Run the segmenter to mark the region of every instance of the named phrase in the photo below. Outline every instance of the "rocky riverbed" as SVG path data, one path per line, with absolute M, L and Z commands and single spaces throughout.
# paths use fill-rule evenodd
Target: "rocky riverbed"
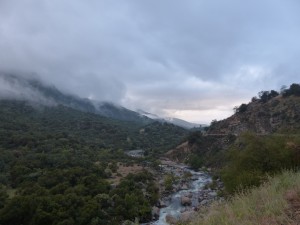
M 223 200 L 217 195 L 218 190 L 222 189 L 223 184 L 219 181 L 214 181 L 213 189 L 209 187 L 212 182 L 211 176 L 208 172 L 200 171 L 193 171 L 185 165 L 166 160 L 162 160 L 161 169 L 159 176 L 160 189 L 162 196 L 157 205 L 152 208 L 153 222 L 146 224 L 157 225 L 167 225 L 174 224 L 179 221 L 186 222 L 192 218 L 201 207 L 206 207 L 214 201 L 218 201 Z M 175 178 L 171 187 L 167 191 L 165 188 L 166 176 L 171 176 Z

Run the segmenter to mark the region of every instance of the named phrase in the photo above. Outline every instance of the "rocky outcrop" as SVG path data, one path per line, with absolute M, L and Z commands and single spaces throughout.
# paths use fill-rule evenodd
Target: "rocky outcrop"
M 280 95 L 265 102 L 256 99 L 247 104 L 247 109 L 242 112 L 237 112 L 233 115 L 225 120 L 214 122 L 207 132 L 209 134 L 217 133 L 230 134 L 238 135 L 246 131 L 251 131 L 260 134 L 267 134 L 275 132 L 279 132 L 284 129 L 289 130 L 300 129 L 300 97 L 296 96 L 283 97 Z

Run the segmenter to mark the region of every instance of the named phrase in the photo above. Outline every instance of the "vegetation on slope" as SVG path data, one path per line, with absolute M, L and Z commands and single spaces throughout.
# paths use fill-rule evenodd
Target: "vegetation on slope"
M 158 190 L 155 184 L 153 175 L 146 171 L 122 177 L 117 185 L 112 185 L 108 182 L 111 175 L 117 171 L 118 162 L 125 166 L 138 160 L 131 158 L 125 154 L 124 150 L 140 148 L 156 153 L 163 151 L 169 146 L 174 145 L 186 134 L 186 130 L 169 124 L 155 123 L 145 126 L 141 124 L 113 120 L 90 113 L 81 112 L 64 106 L 51 107 L 41 106 L 34 106 L 22 101 L 0 101 L 0 224 L 23 225 L 45 224 L 58 225 L 112 224 L 119 225 L 125 220 L 133 221 L 137 218 L 144 222 L 151 220 L 151 207 L 156 203 Z
M 300 129 L 300 84 L 292 84 L 289 88 L 281 89 L 283 90 L 279 93 L 273 90 L 269 91 L 262 91 L 258 94 L 258 98 L 254 96 L 249 104 L 242 104 L 239 106 L 234 108 L 235 114 L 228 118 L 220 121 L 213 121 L 207 132 L 210 133 L 218 133 L 229 134 L 229 133 L 237 135 L 244 132 L 249 131 L 262 134 L 267 134 L 277 132 L 281 133 L 288 132 L 293 132 Z
M 240 136 L 236 143 L 230 147 L 226 154 L 226 164 L 221 170 L 221 177 L 225 185 L 226 190 L 228 193 L 232 193 L 238 190 L 242 190 L 253 186 L 257 186 L 265 179 L 267 175 L 272 175 L 280 172 L 286 169 L 297 169 L 300 165 L 300 136 L 279 135 L 273 134 L 274 135 L 261 136 L 251 133 L 246 133 Z
M 300 172 L 295 173 L 290 171 L 288 171 L 271 179 L 258 188 L 253 189 L 247 192 L 240 193 L 236 195 L 228 202 L 213 206 L 207 211 L 203 213 L 189 225 L 268 225 L 278 225 L 287 224 L 294 225 L 299 224 L 300 218 L 299 212 L 300 208 Z
M 160 150 L 168 150 L 169 147 L 178 143 L 188 132 L 184 129 L 170 124 L 155 122 L 151 124 L 145 125 L 138 123 L 114 120 L 91 113 L 83 112 L 62 106 L 53 107 L 39 106 L 33 106 L 26 102 L 20 101 L 0 101 L 0 138 L 0 147 L 8 148 L 27 147 L 46 152 L 57 148 L 70 147 L 82 148 L 86 147 L 91 148 L 109 148 L 126 150 L 130 150 L 138 148 Z

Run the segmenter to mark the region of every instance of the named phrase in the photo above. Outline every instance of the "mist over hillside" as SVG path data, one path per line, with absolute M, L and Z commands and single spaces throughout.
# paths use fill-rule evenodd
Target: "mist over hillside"
M 62 92 L 52 85 L 48 85 L 37 79 L 31 78 L 30 79 L 10 74 L 0 73 L 0 99 L 7 99 L 14 100 L 12 99 L 27 101 L 35 104 L 39 104 L 49 106 L 53 106 L 62 105 L 85 112 L 89 112 L 115 119 L 125 121 L 132 121 L 147 124 L 156 121 L 167 122 L 187 129 L 196 128 L 200 128 L 204 125 L 197 124 L 174 118 L 165 118 L 145 112 L 141 110 L 137 111 L 130 110 L 120 105 L 110 102 L 101 102 L 80 97 Z
M 3 74 L 0 74 L 0 98 L 5 99 L 14 99 L 28 101 L 36 104 L 40 104 L 48 106 L 53 106 L 62 105 L 66 106 L 85 112 L 89 112 L 94 113 L 111 118 L 127 121 L 136 121 L 146 123 L 152 122 L 149 118 L 141 116 L 141 115 L 135 112 L 118 105 L 114 104 L 110 102 L 98 102 L 78 97 L 77 96 L 64 93 L 59 90 L 54 86 L 47 85 L 36 79 L 27 79 L 19 76 Z

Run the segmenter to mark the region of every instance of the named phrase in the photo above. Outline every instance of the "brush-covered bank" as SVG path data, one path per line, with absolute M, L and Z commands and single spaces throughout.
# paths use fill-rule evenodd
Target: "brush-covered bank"
M 300 172 L 285 171 L 281 174 L 269 179 L 259 187 L 251 189 L 248 191 L 238 193 L 232 197 L 229 201 L 211 206 L 211 207 L 200 212 L 197 217 L 193 219 L 190 225 L 283 225 L 295 225 L 300 223 Z

